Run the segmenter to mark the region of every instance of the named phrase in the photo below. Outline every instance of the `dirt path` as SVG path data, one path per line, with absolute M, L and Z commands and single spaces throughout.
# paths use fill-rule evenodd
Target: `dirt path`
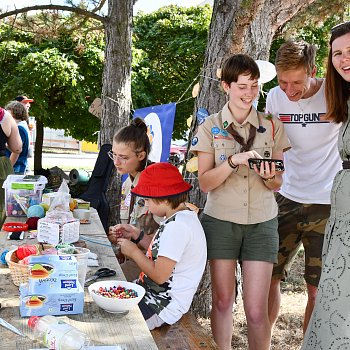
M 282 295 L 280 315 L 273 332 L 271 350 L 299 350 L 302 342 L 302 327 L 304 311 L 307 299 L 303 277 L 304 256 L 303 251 L 300 251 L 293 264 L 291 273 L 287 281 L 281 284 Z M 234 313 L 234 333 L 232 341 L 232 349 L 237 350 L 248 350 L 247 335 L 247 330 L 245 316 L 242 303 L 242 300 L 240 300 Z M 208 319 L 199 319 L 200 322 L 210 334 L 210 323 Z

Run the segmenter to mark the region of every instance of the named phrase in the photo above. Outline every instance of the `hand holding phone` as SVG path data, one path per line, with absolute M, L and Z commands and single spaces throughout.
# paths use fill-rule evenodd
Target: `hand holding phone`
M 284 171 L 284 164 L 282 160 L 276 159 L 268 159 L 262 158 L 264 159 L 254 158 L 249 158 L 248 161 L 250 169 L 254 169 L 254 164 L 256 165 L 259 170 L 262 162 L 268 162 L 271 167 L 271 163 L 275 163 L 275 170 L 278 171 Z

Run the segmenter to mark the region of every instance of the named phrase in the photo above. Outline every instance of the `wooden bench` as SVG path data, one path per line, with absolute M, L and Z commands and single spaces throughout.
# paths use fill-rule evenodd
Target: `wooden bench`
M 159 350 L 166 350 L 170 349 L 177 350 L 189 350 L 218 349 L 212 337 L 206 333 L 193 314 L 187 313 L 176 323 L 174 325 L 161 327 L 151 331 L 151 333 Z

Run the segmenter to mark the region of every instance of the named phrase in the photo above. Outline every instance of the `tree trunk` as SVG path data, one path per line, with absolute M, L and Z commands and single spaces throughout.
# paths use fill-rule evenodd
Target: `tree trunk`
M 133 0 L 108 0 L 108 14 L 105 26 L 105 39 L 106 43 L 105 52 L 105 63 L 103 75 L 102 104 L 102 114 L 100 136 L 101 144 L 108 143 L 112 143 L 114 133 L 120 128 L 128 124 L 130 115 L 131 89 L 131 58 L 132 14 L 133 4 Z
M 245 37 L 242 47 L 242 51 L 249 54 L 256 59 L 268 60 L 270 47 L 276 32 L 301 11 L 305 10 L 308 6 L 315 2 L 315 0 L 266 0 L 257 15 L 246 30 Z
M 42 119 L 37 119 L 36 122 L 36 136 L 34 154 L 34 174 L 36 174 L 42 170 L 42 152 L 43 148 L 44 130 L 44 126 L 41 120 Z
M 105 53 L 105 63 L 103 75 L 102 104 L 102 113 L 100 135 L 100 144 L 112 143 L 114 134 L 118 129 L 128 124 L 130 119 L 131 87 L 131 49 L 133 6 L 133 0 L 108 0 L 108 16 L 105 25 L 105 38 L 106 42 Z M 111 223 L 118 222 L 117 214 L 119 206 L 118 185 L 118 178 L 113 170 L 107 194 L 107 199 L 109 203 L 115 203 L 115 205 L 111 205 L 109 218 Z
M 217 75 L 217 71 L 228 56 L 233 53 L 247 53 L 255 59 L 268 59 L 271 43 L 276 31 L 301 10 L 312 4 L 316 0 L 245 0 L 241 1 L 233 0 L 214 0 L 213 12 L 202 75 L 200 83 L 201 88 L 195 104 L 194 116 L 199 108 L 206 108 L 210 114 L 218 112 L 226 102 L 226 98 L 220 86 Z M 192 312 L 203 317 L 208 317 L 210 308 L 210 281 L 208 268 L 206 271 L 204 277 L 192 304 Z M 194 188 L 190 195 L 190 201 L 194 203 L 200 208 L 204 207 L 207 196 L 199 190 L 198 179 L 185 171 L 184 178 L 189 178 Z M 198 122 L 194 119 L 191 127 L 190 140 Z

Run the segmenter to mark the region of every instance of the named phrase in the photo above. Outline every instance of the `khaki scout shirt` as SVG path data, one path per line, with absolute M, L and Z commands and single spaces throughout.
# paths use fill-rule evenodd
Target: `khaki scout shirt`
M 256 151 L 264 158 L 271 158 L 274 151 L 285 151 L 289 149 L 290 145 L 282 124 L 278 119 L 268 120 L 265 114 L 258 112 L 253 108 L 244 122 L 240 124 L 233 118 L 227 103 L 219 113 L 209 116 L 203 124 L 199 126 L 197 134 L 192 139 L 191 152 L 195 154 L 199 151 L 213 154 L 215 158 L 215 167 L 226 161 L 229 156 L 239 153 L 241 146 L 226 129 L 231 124 L 236 131 L 247 141 L 249 133 L 249 127 L 257 127 L 257 132 L 251 149 Z M 261 177 L 248 167 L 240 165 L 237 172 L 233 172 L 221 185 L 208 193 L 207 201 L 203 212 L 215 218 L 240 224 L 253 224 L 267 221 L 277 216 L 278 210 L 273 191 L 266 187 Z
M 121 224 L 129 223 L 135 226 L 144 230 L 146 234 L 150 234 L 155 233 L 159 226 L 159 222 L 163 219 L 153 215 L 149 212 L 147 203 L 146 203 L 144 198 L 136 196 L 134 202 L 134 206 L 130 214 L 130 222 L 129 220 L 129 216 L 131 200 L 131 191 L 137 184 L 139 180 L 140 173 L 138 173 L 132 182 L 130 176 L 125 180 L 122 186 L 121 197 L 121 203 L 120 214 Z

